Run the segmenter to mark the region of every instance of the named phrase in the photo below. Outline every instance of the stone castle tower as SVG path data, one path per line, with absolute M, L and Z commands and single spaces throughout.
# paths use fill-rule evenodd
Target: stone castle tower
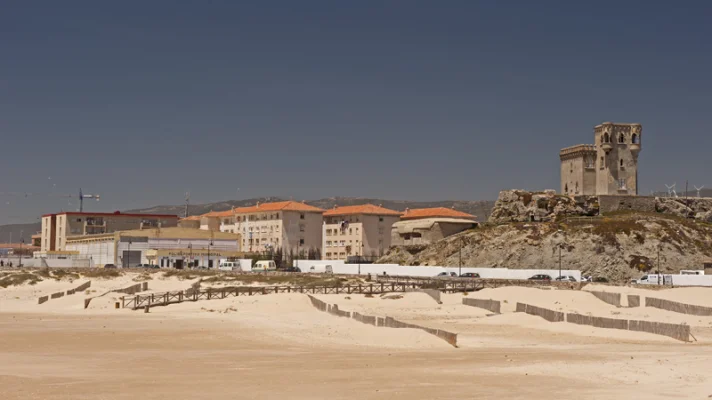
M 641 149 L 642 124 L 604 123 L 594 127 L 595 145 L 579 145 L 565 148 L 560 151 L 561 169 L 561 193 L 571 195 L 638 195 L 638 155 Z

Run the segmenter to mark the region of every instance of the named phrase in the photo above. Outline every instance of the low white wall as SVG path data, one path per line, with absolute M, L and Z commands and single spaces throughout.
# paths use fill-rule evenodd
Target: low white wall
M 334 260 L 299 260 L 298 265 L 302 272 L 309 273 L 325 273 L 327 265 L 331 265 L 334 274 L 358 274 L 360 269 L 361 274 L 383 275 L 385 273 L 391 276 L 433 277 L 442 272 L 453 272 L 459 275 L 460 269 L 456 267 L 424 266 L 402 266 L 395 264 L 360 264 L 346 264 L 342 261 Z M 545 274 L 550 276 L 554 279 L 559 276 L 559 270 L 533 269 L 482 268 L 464 267 L 460 270 L 464 273 L 479 273 L 482 278 L 497 279 L 527 279 L 537 274 Z M 561 275 L 566 276 L 573 276 L 578 282 L 581 278 L 581 272 L 577 270 L 562 270 Z
M 672 275 L 672 286 L 712 286 L 712 275 Z

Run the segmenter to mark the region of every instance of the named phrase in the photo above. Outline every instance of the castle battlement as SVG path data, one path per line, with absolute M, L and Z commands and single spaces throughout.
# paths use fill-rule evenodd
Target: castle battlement
M 571 146 L 560 150 L 560 158 L 562 161 L 564 160 L 581 157 L 590 156 L 595 156 L 596 152 L 596 146 L 589 144 L 578 144 L 580 145 Z

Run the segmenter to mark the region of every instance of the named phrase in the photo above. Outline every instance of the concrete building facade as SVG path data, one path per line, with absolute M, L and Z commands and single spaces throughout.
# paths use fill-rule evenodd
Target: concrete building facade
M 124 214 L 117 211 L 109 213 L 67 212 L 43 215 L 42 219 L 41 244 L 41 252 L 65 250 L 66 240 L 68 236 L 94 235 L 109 233 L 123 230 L 177 227 L 178 219 L 177 215 L 158 214 Z
M 579 145 L 565 148 L 560 151 L 561 171 L 561 193 L 569 195 L 638 195 L 638 156 L 641 149 L 642 137 L 642 124 L 635 124 L 606 122 L 594 127 L 594 145 Z
M 406 210 L 400 221 L 393 224 L 391 231 L 391 243 L 395 246 L 420 245 L 426 245 L 463 231 L 474 228 L 478 225 L 475 216 L 467 213 L 447 208 L 428 208 L 420 209 Z
M 100 234 L 67 237 L 66 249 L 76 253 L 79 257 L 90 260 L 91 266 L 103 267 L 106 263 L 124 267 L 135 267 L 140 264 L 153 264 L 161 267 L 184 268 L 192 266 L 216 267 L 221 259 L 240 258 L 245 257 L 240 248 L 241 235 L 237 234 L 175 227 L 171 228 L 131 230 Z
M 322 245 L 322 223 L 324 210 L 297 201 L 285 201 L 269 203 L 259 203 L 254 206 L 237 208 L 228 211 L 218 212 L 213 212 L 203 215 L 201 219 L 201 230 L 214 230 L 230 233 L 238 233 L 242 235 L 242 247 L 245 251 L 260 253 L 270 252 L 279 248 L 286 253 L 292 252 L 296 255 L 309 250 L 319 252 Z
M 350 257 L 355 257 L 367 261 L 373 261 L 384 254 L 391 244 L 390 232 L 392 225 L 400 219 L 401 212 L 391 210 L 378 206 L 368 204 L 364 205 L 338 207 L 324 212 L 322 258 L 326 260 L 346 260 Z

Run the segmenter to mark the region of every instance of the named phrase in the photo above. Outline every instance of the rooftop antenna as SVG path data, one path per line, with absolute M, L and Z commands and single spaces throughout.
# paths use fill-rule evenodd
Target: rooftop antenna
M 185 195 L 185 205 L 184 214 L 184 218 L 187 218 L 188 216 L 188 212 L 190 196 L 190 192 L 186 192 Z
M 80 187 L 79 192 L 79 197 L 80 205 L 79 212 L 83 212 L 83 200 L 86 199 L 94 199 L 97 201 L 101 200 L 100 199 L 100 195 L 84 194 L 83 195 L 82 190 Z
M 704 185 L 698 188 L 697 186 L 694 186 L 697 192 L 697 198 L 701 198 L 701 191 L 704 187 Z

